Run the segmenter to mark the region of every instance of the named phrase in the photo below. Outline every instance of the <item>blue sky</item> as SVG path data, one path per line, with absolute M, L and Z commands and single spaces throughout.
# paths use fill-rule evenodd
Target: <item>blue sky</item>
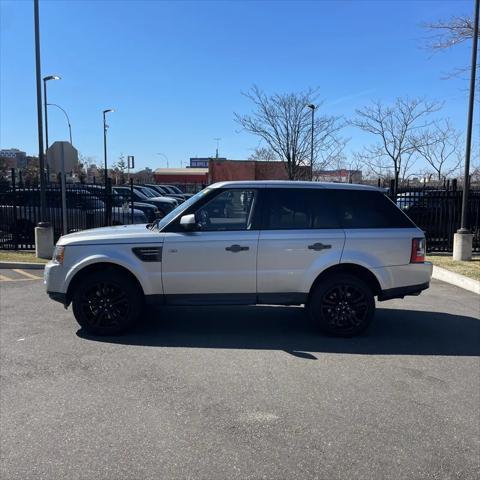
M 422 96 L 446 102 L 440 115 L 450 118 L 457 129 L 465 131 L 468 82 L 463 78 L 443 79 L 445 74 L 470 62 L 470 45 L 461 45 L 449 51 L 434 55 L 423 48 L 426 34 L 420 24 L 473 11 L 473 0 L 378 1 L 215 1 L 122 1 L 40 0 L 42 56 L 42 75 L 59 74 L 63 80 L 49 83 L 49 101 L 60 104 L 70 114 L 74 144 L 82 154 L 102 161 L 102 109 L 116 108 L 109 118 L 109 156 L 113 162 L 121 153 L 135 155 L 137 167 L 165 167 L 165 154 L 171 166 L 178 166 L 192 156 L 207 156 L 215 154 L 215 137 L 220 137 L 220 155 L 236 159 L 247 158 L 258 144 L 258 139 L 240 130 L 233 118 L 233 112 L 248 113 L 252 107 L 240 93 L 255 83 L 268 93 L 297 91 L 311 86 L 320 88 L 324 113 L 349 117 L 372 98 L 390 102 L 398 96 Z M 37 153 L 33 16 L 33 1 L 0 0 L 0 108 L 0 148 L 18 147 L 33 155 Z M 49 141 L 68 139 L 68 132 L 62 112 L 49 108 Z M 355 150 L 369 139 L 351 128 L 344 133 L 351 138 L 348 149 Z

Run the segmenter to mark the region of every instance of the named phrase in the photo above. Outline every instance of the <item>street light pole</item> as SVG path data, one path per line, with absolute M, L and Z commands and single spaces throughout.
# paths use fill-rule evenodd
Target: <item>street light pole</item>
M 316 106 L 313 104 L 308 104 L 307 107 L 312 110 L 311 111 L 311 148 L 310 169 L 310 181 L 314 180 L 313 179 L 313 174 L 314 152 L 314 117 Z
M 60 109 L 64 114 L 66 118 L 68 126 L 69 132 L 69 134 L 70 144 L 73 145 L 72 142 L 72 135 L 71 126 L 68 114 L 67 113 L 62 107 L 57 104 L 49 103 L 47 103 L 47 106 L 54 106 Z
M 48 150 L 49 146 L 48 131 L 48 125 L 47 92 L 47 82 L 51 80 L 59 80 L 62 78 L 56 75 L 51 75 L 43 78 L 44 96 L 44 105 L 45 127 L 45 146 L 46 162 L 48 166 Z
M 468 226 L 468 203 L 470 167 L 474 106 L 474 100 L 476 77 L 478 40 L 479 30 L 479 16 L 480 0 L 475 0 L 474 9 L 474 23 L 471 66 L 471 70 L 469 100 L 469 105 L 467 121 L 466 147 L 465 152 L 464 180 L 462 196 L 461 227 L 454 236 L 454 249 L 453 256 L 454 260 L 471 260 L 472 256 L 472 246 L 473 236 Z
M 40 187 L 40 222 L 46 222 L 46 203 L 45 180 L 45 167 L 44 154 L 43 135 L 42 112 L 41 72 L 40 49 L 39 15 L 39 9 L 38 0 L 34 0 L 34 18 L 35 40 L 36 73 L 37 107 L 38 142 L 39 150 Z
M 112 109 L 107 109 L 103 111 L 103 122 L 104 144 L 104 178 L 105 188 L 107 184 L 108 171 L 107 168 L 107 129 L 108 127 L 106 123 L 106 114 L 115 111 Z
M 473 37 L 471 68 L 470 88 L 469 99 L 469 106 L 467 124 L 466 146 L 465 155 L 464 180 L 464 185 L 462 199 L 462 204 L 461 227 L 458 233 L 470 233 L 468 226 L 468 204 L 469 176 L 471 152 L 472 134 L 473 120 L 474 100 L 476 77 L 477 49 L 478 45 L 479 23 L 479 0 L 475 0 L 474 28 Z

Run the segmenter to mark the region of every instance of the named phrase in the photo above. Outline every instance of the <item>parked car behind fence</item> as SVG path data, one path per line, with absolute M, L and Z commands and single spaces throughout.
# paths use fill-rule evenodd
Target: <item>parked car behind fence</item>
M 89 191 L 81 185 L 67 185 L 66 195 L 67 215 L 67 231 L 71 232 L 108 225 L 119 225 L 135 223 L 148 223 L 147 216 L 140 210 L 131 208 L 131 203 L 122 196 L 118 196 L 114 193 L 104 194 L 104 199 L 95 192 Z M 40 187 L 33 187 L 10 188 L 0 193 L 0 249 L 34 249 L 34 228 L 41 219 L 40 214 Z M 61 190 L 58 184 L 49 184 L 46 189 L 46 218 L 53 226 L 55 242 L 63 233 Z

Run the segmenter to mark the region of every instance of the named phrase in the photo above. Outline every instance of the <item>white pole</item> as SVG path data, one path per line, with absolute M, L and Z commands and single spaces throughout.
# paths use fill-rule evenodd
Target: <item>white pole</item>
M 61 146 L 61 186 L 62 208 L 62 221 L 63 233 L 65 236 L 68 232 L 67 219 L 66 192 L 66 187 L 65 168 L 64 149 L 64 145 L 62 141 Z

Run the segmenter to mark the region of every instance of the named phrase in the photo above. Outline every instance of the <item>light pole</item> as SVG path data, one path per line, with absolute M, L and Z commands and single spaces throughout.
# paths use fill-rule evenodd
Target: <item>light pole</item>
M 479 18 L 480 0 L 475 0 L 474 9 L 473 41 L 472 48 L 471 70 L 469 100 L 469 106 L 467 122 L 466 147 L 465 154 L 464 180 L 462 196 L 461 227 L 454 236 L 453 260 L 472 260 L 472 248 L 473 236 L 468 226 L 468 205 L 469 183 L 472 136 L 474 105 L 474 100 L 476 77 L 478 40 L 479 32 Z
M 311 148 L 310 169 L 310 179 L 312 182 L 313 178 L 313 174 L 314 152 L 314 117 L 316 106 L 313 104 L 308 104 L 307 106 L 311 111 Z
M 37 112 L 38 137 L 39 153 L 40 183 L 40 222 L 46 222 L 46 203 L 45 180 L 45 164 L 43 138 L 42 109 L 41 74 L 40 42 L 39 21 L 39 9 L 38 0 L 34 0 L 34 19 L 35 41 L 36 76 Z
M 54 106 L 61 110 L 64 114 L 66 118 L 68 126 L 69 132 L 69 136 L 71 146 L 72 144 L 72 139 L 71 126 L 69 118 L 67 113 L 62 107 L 57 104 L 49 103 L 47 103 L 47 106 Z
M 45 151 L 47 155 L 47 164 L 48 162 L 48 150 L 49 146 L 48 133 L 48 124 L 47 103 L 48 105 L 47 98 L 47 82 L 51 80 L 59 80 L 62 78 L 59 76 L 55 75 L 51 75 L 43 78 L 44 94 L 44 105 L 45 127 Z
M 108 126 L 106 123 L 106 114 L 109 113 L 114 112 L 114 109 L 107 109 L 103 111 L 103 121 L 104 143 L 104 178 L 105 188 L 107 184 L 108 171 L 107 168 L 107 130 Z

